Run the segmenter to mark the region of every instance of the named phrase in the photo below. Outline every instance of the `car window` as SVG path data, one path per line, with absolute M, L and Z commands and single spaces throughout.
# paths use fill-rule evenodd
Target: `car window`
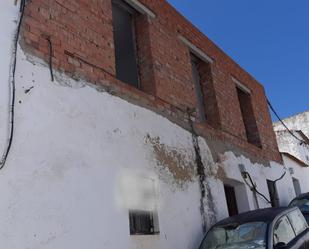
M 297 235 L 306 230 L 308 226 L 306 221 L 303 215 L 300 211 L 301 210 L 297 210 L 290 212 L 288 215 L 288 217 L 293 227 L 296 234 Z
M 295 234 L 291 225 L 291 224 L 288 219 L 287 216 L 284 216 L 278 220 L 274 227 L 273 238 L 274 242 L 274 246 L 280 242 L 287 244 L 294 238 L 295 238 Z
M 297 207 L 295 206 L 299 207 L 299 209 L 303 212 L 309 212 L 309 200 L 305 199 L 295 199 L 288 205 L 291 207 Z
M 200 249 L 242 249 L 246 248 L 255 249 L 266 249 L 266 238 L 267 224 L 263 222 L 251 222 L 253 223 L 235 224 L 230 224 L 225 226 L 217 227 L 212 228 L 207 234 L 201 245 Z

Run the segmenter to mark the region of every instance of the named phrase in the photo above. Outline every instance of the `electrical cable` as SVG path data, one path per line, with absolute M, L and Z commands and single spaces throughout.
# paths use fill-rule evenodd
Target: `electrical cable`
M 13 62 L 11 66 L 11 96 L 9 124 L 10 127 L 8 142 L 7 146 L 3 154 L 2 158 L 0 162 L 0 170 L 5 166 L 8 156 L 10 152 L 13 140 L 14 134 L 14 129 L 15 109 L 15 89 L 16 91 L 15 77 L 17 61 L 17 52 L 19 36 L 21 28 L 21 26 L 24 14 L 25 4 L 25 0 L 21 0 L 20 7 L 20 16 L 14 41 L 13 54 Z
M 253 193 L 254 192 L 262 197 L 267 203 L 271 204 L 272 202 L 263 194 L 259 191 L 258 190 L 256 184 L 254 183 L 252 178 L 250 174 L 246 171 L 245 171 L 241 173 L 246 184 L 250 189 Z M 273 181 L 275 183 L 283 179 L 286 174 L 286 170 L 279 178 Z M 250 184 L 246 181 L 247 177 L 248 177 L 251 183 L 251 187 Z
M 21 0 L 20 9 L 19 11 L 21 11 L 19 12 L 23 14 L 25 5 L 25 0 Z
M 53 73 L 52 62 L 53 50 L 52 43 L 49 37 L 47 37 L 46 40 L 48 41 L 49 47 L 49 67 L 51 76 L 51 80 L 53 83 L 54 79 L 54 75 Z
M 256 184 L 255 185 L 251 176 L 248 172 L 243 172 L 245 175 L 247 175 L 245 176 L 243 176 L 246 184 L 247 184 L 252 192 L 254 192 L 262 197 L 267 203 L 271 204 L 271 201 L 263 194 L 259 191 L 258 190 Z M 246 182 L 246 177 L 247 176 L 248 177 L 250 181 L 252 186 L 249 185 L 251 184 L 248 184 L 247 180 Z
M 281 175 L 278 179 L 274 180 L 274 183 L 276 183 L 276 182 L 281 180 L 282 179 L 283 179 L 287 172 L 286 170 L 282 175 L 282 177 Z
M 276 111 L 273 106 L 267 98 L 268 107 L 269 106 L 272 111 L 278 119 L 280 122 L 291 135 L 296 139 L 301 142 L 301 146 L 303 144 L 308 144 L 307 142 L 301 139 L 300 139 L 296 136 L 294 134 L 287 126 L 280 117 Z

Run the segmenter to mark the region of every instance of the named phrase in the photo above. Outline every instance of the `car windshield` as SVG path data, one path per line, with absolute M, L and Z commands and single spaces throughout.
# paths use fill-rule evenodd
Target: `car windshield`
M 295 206 L 299 207 L 299 209 L 303 212 L 309 212 L 309 200 L 307 199 L 295 199 L 288 205 L 291 207 L 297 207 Z
M 245 223 L 240 225 L 234 224 L 229 225 L 220 227 L 214 227 L 206 236 L 200 248 L 201 249 L 266 249 L 266 238 L 267 224 L 263 222 L 253 222 L 251 223 Z

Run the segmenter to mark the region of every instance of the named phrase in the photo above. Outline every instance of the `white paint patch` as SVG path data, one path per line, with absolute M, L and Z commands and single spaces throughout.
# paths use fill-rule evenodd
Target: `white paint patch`
M 150 177 L 149 173 L 143 174 L 140 172 L 134 172 L 134 170 L 126 170 L 128 171 L 123 171 L 119 179 L 119 183 L 117 184 L 119 188 L 117 192 L 118 192 L 116 197 L 120 208 L 129 210 L 133 210 L 150 211 L 157 210 L 157 200 L 155 188 L 155 182 L 157 182 L 156 177 Z

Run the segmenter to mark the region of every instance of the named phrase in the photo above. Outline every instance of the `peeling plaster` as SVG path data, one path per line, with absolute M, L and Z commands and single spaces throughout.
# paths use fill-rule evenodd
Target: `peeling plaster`
M 196 174 L 194 162 L 194 157 L 193 152 L 185 149 L 168 146 L 160 142 L 160 137 L 152 137 L 148 134 L 145 138 L 145 143 L 151 145 L 154 157 L 155 157 L 158 169 L 162 175 L 163 174 L 167 173 L 161 170 L 163 169 L 168 170 L 174 181 L 177 185 L 183 188 L 187 182 L 191 182 L 195 180 Z

